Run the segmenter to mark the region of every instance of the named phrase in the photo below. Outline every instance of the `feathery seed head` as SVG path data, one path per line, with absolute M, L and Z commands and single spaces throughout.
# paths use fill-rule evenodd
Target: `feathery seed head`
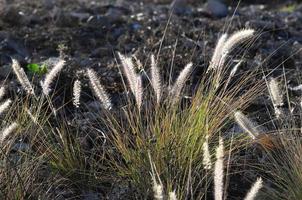
M 171 191 L 173 192 L 169 192 L 169 196 L 168 200 L 177 200 L 177 197 L 175 191 Z
M 162 90 L 162 85 L 160 75 L 157 64 L 155 60 L 155 58 L 153 54 L 151 56 L 151 84 L 153 88 L 156 95 L 157 104 L 159 104 L 161 100 Z
M 163 200 L 163 188 L 161 184 L 157 183 L 158 182 L 154 179 L 156 178 L 153 178 L 153 187 L 154 199 L 157 200 Z
M 240 66 L 241 66 L 242 62 L 242 60 L 240 60 L 234 67 L 231 71 L 230 74 L 230 78 L 232 78 L 235 74 Z
M 1 101 L 4 96 L 5 94 L 5 87 L 1 87 L 0 90 L 0 99 Z
M 222 200 L 223 198 L 223 189 L 224 182 L 223 184 L 224 174 L 224 168 L 223 164 L 224 150 L 223 140 L 220 136 L 219 141 L 219 145 L 217 149 L 216 150 L 216 159 L 214 173 L 214 192 L 215 200 Z
M 235 119 L 235 120 L 240 127 L 249 134 L 252 139 L 256 139 L 263 131 L 259 128 L 259 126 L 256 127 L 256 123 L 252 121 L 247 117 L 240 111 L 236 111 L 234 115 Z
M 128 82 L 130 88 L 133 94 L 135 94 L 135 87 L 137 80 L 136 81 L 137 77 L 135 70 L 134 64 L 131 58 L 130 57 L 126 57 L 120 53 L 118 51 L 118 55 L 120 59 L 122 66 L 122 67 L 124 74 L 125 75 Z
M 74 83 L 73 90 L 73 105 L 77 108 L 79 108 L 80 104 L 80 100 L 81 86 L 81 82 L 80 80 L 76 80 Z
M 271 98 L 272 101 L 274 106 L 282 106 L 284 104 L 283 99 L 283 97 L 279 88 L 278 81 L 277 83 L 276 79 L 273 78 L 269 80 L 268 85 L 269 91 Z
M 262 178 L 257 178 L 256 182 L 255 182 L 250 190 L 247 194 L 245 198 L 243 199 L 246 200 L 254 200 L 256 197 L 259 191 L 263 186 L 263 183 Z
M 218 69 L 219 69 L 223 66 L 224 66 L 226 59 L 230 51 L 232 50 L 238 45 L 243 42 L 252 37 L 255 31 L 252 29 L 243 29 L 232 34 L 229 38 L 224 41 L 223 42 L 222 46 L 219 47 L 219 49 L 217 49 L 217 52 L 213 61 L 213 68 Z M 224 39 L 226 38 L 221 38 Z
M 16 75 L 18 80 L 25 91 L 30 95 L 34 95 L 34 90 L 30 82 L 23 69 L 20 65 L 18 61 L 17 60 L 12 58 L 12 66 L 13 70 Z
M 173 86 L 170 92 L 170 97 L 172 101 L 172 104 L 174 104 L 179 101 L 181 92 L 182 89 L 192 70 L 193 68 L 193 63 L 191 62 L 189 63 L 188 63 L 180 73 Z
M 65 62 L 64 60 L 60 60 L 51 70 L 50 72 L 46 74 L 44 81 L 45 82 L 41 82 L 41 86 L 44 94 L 47 95 L 49 95 L 49 93 L 51 89 L 50 90 L 50 85 L 51 85 L 55 78 L 63 68 L 65 64 Z
M 10 99 L 7 99 L 5 102 L 0 105 L 0 115 L 8 109 L 12 102 Z
M 143 90 L 142 77 L 136 73 L 133 61 L 132 61 L 131 57 L 126 57 L 119 53 L 118 54 L 122 64 L 123 70 L 128 82 L 130 88 L 132 92 L 135 97 L 138 108 L 140 110 L 141 108 L 143 96 Z
M 208 170 L 212 168 L 211 158 L 209 150 L 208 140 L 208 136 L 207 134 L 206 139 L 203 144 L 203 163 L 204 169 Z
M 137 75 L 136 80 L 135 90 L 135 94 L 134 94 L 135 96 L 137 105 L 139 110 L 140 110 L 142 105 L 143 99 L 143 90 L 142 79 L 141 75 Z
M 101 84 L 97 76 L 95 71 L 92 69 L 87 69 L 87 76 L 88 76 L 91 87 L 95 95 L 102 104 L 106 110 L 107 108 L 109 111 L 112 107 L 111 101 L 109 97 Z
M 240 30 L 232 34 L 225 42 L 223 46 L 223 50 L 222 51 L 227 54 L 232 50 L 239 44 L 249 39 L 254 35 L 255 31 L 252 29 L 242 29 L 244 30 Z
M 15 122 L 12 123 L 12 124 L 5 128 L 2 132 L 2 134 L 0 138 L 0 142 L 3 143 L 3 142 L 18 126 L 19 125 Z
M 218 41 L 215 48 L 213 55 L 210 62 L 210 65 L 207 71 L 208 72 L 209 70 L 218 68 L 222 55 L 223 51 L 222 50 L 228 35 L 226 33 L 222 35 L 221 36 Z

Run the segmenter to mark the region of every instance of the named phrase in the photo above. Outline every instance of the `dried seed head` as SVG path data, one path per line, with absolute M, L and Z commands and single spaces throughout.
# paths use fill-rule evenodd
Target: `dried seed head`
M 212 168 L 211 158 L 209 150 L 208 140 L 208 136 L 206 136 L 206 139 L 203 144 L 203 163 L 204 169 L 208 170 Z
M 51 85 L 55 78 L 63 68 L 65 64 L 65 62 L 64 60 L 60 60 L 51 70 L 50 72 L 46 74 L 44 81 L 45 82 L 41 82 L 41 86 L 44 94 L 47 95 L 49 95 L 49 93 L 51 89 L 50 90 L 50 85 Z
M 154 199 L 157 200 L 163 200 L 163 189 L 162 185 L 156 182 L 155 178 L 153 178 L 153 187 Z
M 34 90 L 30 82 L 23 69 L 20 65 L 18 61 L 14 59 L 12 59 L 12 66 L 13 70 L 16 75 L 18 80 L 23 88 L 27 93 L 28 94 L 30 95 L 34 95 Z
M 237 71 L 240 66 L 241 66 L 242 62 L 242 60 L 240 60 L 234 67 L 231 71 L 230 74 L 230 76 L 228 77 L 232 78 L 233 78 L 233 77 Z
M 271 98 L 272 101 L 275 106 L 283 106 L 284 102 L 283 101 L 283 97 L 279 88 L 278 81 L 277 83 L 276 79 L 272 78 L 271 80 L 270 78 L 268 85 Z
M 109 111 L 112 107 L 111 101 L 109 97 L 101 84 L 97 76 L 95 71 L 92 69 L 87 69 L 87 75 L 89 79 L 91 87 L 95 95 L 102 104 L 106 110 L 107 108 Z
M 181 92 L 183 87 L 189 76 L 193 68 L 193 65 L 190 61 L 190 63 L 186 65 L 182 71 L 181 71 L 174 84 L 171 90 L 170 91 L 170 96 L 172 104 L 174 104 L 179 101 Z
M 232 50 L 239 44 L 249 39 L 254 35 L 255 31 L 252 29 L 242 29 L 244 30 L 240 30 L 232 34 L 225 42 L 223 46 L 223 53 L 221 54 L 227 54 Z
M 0 99 L 1 101 L 4 96 L 5 94 L 5 87 L 1 87 L 0 90 Z
M 212 69 L 214 69 L 218 68 L 223 52 L 222 50 L 228 35 L 227 34 L 223 34 L 219 39 L 216 45 L 213 55 L 211 59 L 210 65 L 208 69 L 208 71 Z
M 257 178 L 256 182 L 255 182 L 250 190 L 247 194 L 245 198 L 243 199 L 246 200 L 254 200 L 256 197 L 259 191 L 263 186 L 263 182 L 261 178 Z
M 217 149 L 216 150 L 216 159 L 214 173 L 214 192 L 215 200 L 222 200 L 223 198 L 223 192 L 224 186 L 223 188 L 224 182 L 224 168 L 223 164 L 224 150 L 223 140 L 220 136 L 219 141 L 219 145 Z
M 214 53 L 212 57 L 208 71 L 212 69 L 220 69 L 225 63 L 227 57 L 230 51 L 234 49 L 236 46 L 245 41 L 253 36 L 255 31 L 252 29 L 244 29 L 234 33 L 228 38 L 227 39 L 227 34 L 223 34 L 218 41 L 218 42 L 215 48 Z
M 171 191 L 173 192 L 169 192 L 169 196 L 168 200 L 177 200 L 177 197 L 175 191 Z
M 130 88 L 133 94 L 135 94 L 135 87 L 137 80 L 137 73 L 136 75 L 134 64 L 131 58 L 125 56 L 120 53 L 118 53 L 118 55 L 122 65 L 122 67 L 124 74 L 125 75 L 128 82 Z
M 10 99 L 7 99 L 5 102 L 0 105 L 0 115 L 7 110 L 10 106 L 12 102 Z
M 151 58 L 151 84 L 153 88 L 156 95 L 157 104 L 159 104 L 161 100 L 162 90 L 162 85 L 160 75 L 157 64 L 155 61 L 154 55 L 152 53 Z
M 252 139 L 256 139 L 259 135 L 263 133 L 259 126 L 256 126 L 256 123 L 251 120 L 247 117 L 241 112 L 240 111 L 236 111 L 234 115 L 235 119 L 235 120 L 240 127 L 249 134 Z
M 142 79 L 141 75 L 137 75 L 136 79 L 135 92 L 135 96 L 138 109 L 140 110 L 143 102 L 143 90 Z
M 118 54 L 122 64 L 123 70 L 124 73 L 126 77 L 130 88 L 132 92 L 135 97 L 138 108 L 140 110 L 141 108 L 143 96 L 143 90 L 142 77 L 136 73 L 134 65 L 131 58 L 130 57 L 126 57 L 119 53 Z
M 12 123 L 12 124 L 5 128 L 2 132 L 1 139 L 0 137 L 0 142 L 3 143 L 3 142 L 18 126 L 19 125 L 15 122 Z
M 74 83 L 73 90 L 73 105 L 77 108 L 79 108 L 80 104 L 80 100 L 81 88 L 81 84 L 80 80 L 76 80 Z

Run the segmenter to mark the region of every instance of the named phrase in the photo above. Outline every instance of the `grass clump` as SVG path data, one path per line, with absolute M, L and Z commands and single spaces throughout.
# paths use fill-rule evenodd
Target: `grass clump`
M 229 123 L 235 110 L 246 107 L 251 100 L 257 96 L 262 88 L 261 84 L 249 85 L 244 93 L 242 89 L 254 78 L 250 73 L 238 77 L 230 82 L 228 78 L 230 70 L 226 63 L 230 52 L 240 43 L 251 38 L 254 32 L 253 30 L 242 30 L 233 34 L 228 38 L 224 35 L 225 39 L 220 39 L 218 43 L 222 48 L 217 47 L 209 68 L 206 74 L 201 80 L 197 91 L 188 99 L 182 99 L 181 92 L 192 69 L 192 64 L 187 65 L 176 80 L 174 86 L 164 87 L 159 74 L 154 57 L 151 55 L 151 84 L 156 98 L 152 100 L 146 98 L 142 100 L 140 97 L 143 91 L 140 82 L 140 75 L 135 72 L 135 65 L 130 57 L 120 55 L 123 70 L 137 105 L 136 107 L 130 97 L 128 104 L 117 111 L 117 115 L 113 112 L 108 113 L 102 121 L 106 126 L 106 131 L 111 147 L 108 153 L 111 165 L 119 180 L 129 181 L 135 187 L 136 197 L 144 199 L 152 196 L 152 182 L 158 184 L 166 190 L 155 196 L 167 197 L 171 192 L 181 199 L 203 199 L 210 193 L 207 189 L 211 181 L 211 170 L 210 164 L 204 165 L 205 142 L 209 140 L 210 146 L 217 143 L 218 135 L 223 134 L 224 130 Z M 156 173 L 150 182 L 150 173 L 156 169 Z M 212 157 L 211 147 L 207 154 Z
M 4 161 L 11 160 L 11 152 L 16 141 L 24 141 L 28 146 L 27 150 L 18 152 L 19 161 L 12 167 L 5 162 L 3 170 L 10 168 L 12 173 L 0 173 L 0 179 L 18 186 L 13 194 L 9 192 L 12 185 L 1 185 L 4 197 L 17 194 L 19 199 L 30 197 L 51 199 L 59 196 L 57 188 L 63 187 L 63 191 L 70 189 L 74 196 L 81 195 L 82 190 L 100 191 L 113 185 L 130 185 L 131 198 L 146 199 L 205 199 L 214 198 L 219 200 L 227 197 L 226 193 L 228 173 L 224 174 L 224 168 L 229 167 L 224 158 L 231 153 L 236 146 L 243 144 L 240 136 L 235 138 L 225 134 L 232 122 L 234 114 L 239 124 L 254 140 L 262 138 L 263 131 L 239 111 L 245 109 L 253 99 L 260 95 L 265 86 L 264 81 L 256 81 L 256 70 L 241 74 L 237 72 L 243 60 L 231 66 L 231 53 L 236 47 L 254 36 L 254 30 L 245 29 L 229 35 L 223 34 L 218 42 L 209 65 L 195 89 L 184 98 L 183 91 L 187 90 L 186 83 L 194 69 L 194 63 L 188 62 L 180 72 L 173 85 L 166 85 L 158 67 L 159 60 L 151 55 L 150 77 L 146 77 L 150 83 L 147 87 L 144 77 L 148 73 L 137 73 L 136 66 L 141 67 L 140 61 L 118 53 L 123 73 L 126 78 L 130 92 L 127 96 L 125 105 L 116 107 L 102 85 L 95 71 L 89 67 L 84 73 L 94 95 L 101 104 L 101 116 L 98 122 L 86 120 L 89 127 L 86 133 L 76 122 L 81 119 L 81 109 L 86 105 L 80 102 L 81 94 L 86 81 L 78 76 L 71 89 L 73 96 L 69 103 L 75 107 L 75 124 L 65 116 L 65 111 L 53 101 L 54 81 L 66 64 L 62 59 L 58 61 L 41 82 L 41 88 L 32 85 L 17 61 L 13 61 L 14 71 L 26 94 L 24 98 L 14 100 L 17 106 L 11 109 L 5 124 L 16 124 L 14 133 L 5 137 L 6 145 L 1 155 Z M 258 179 L 247 194 L 245 199 L 254 199 L 262 185 L 262 179 Z M 278 85 L 270 82 L 273 87 L 270 91 L 275 98 L 273 102 L 275 108 L 281 107 L 280 99 L 275 91 Z M 216 163 L 212 162 L 217 144 Z M 44 177 L 41 181 L 36 175 L 42 172 Z M 32 170 L 27 171 L 32 163 L 37 163 Z M 49 191 L 43 197 L 39 196 L 43 191 Z M 17 172 L 18 176 L 10 177 Z

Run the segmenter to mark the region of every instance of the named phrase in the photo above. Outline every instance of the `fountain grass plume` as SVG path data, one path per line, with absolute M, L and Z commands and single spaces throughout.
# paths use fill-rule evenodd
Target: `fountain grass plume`
M 239 44 L 249 39 L 254 35 L 255 31 L 256 30 L 250 29 L 243 29 L 236 32 L 231 35 L 230 36 L 225 42 L 222 49 L 222 54 L 227 54 L 232 50 Z
M 240 111 L 236 111 L 234 115 L 235 119 L 235 120 L 240 127 L 246 132 L 249 134 L 252 139 L 256 139 L 259 135 L 263 133 L 263 132 L 258 125 L 247 117 Z
M 19 125 L 15 122 L 14 122 L 11 124 L 2 131 L 0 139 L 0 142 L 3 143 L 3 142 L 18 126 Z
M 224 166 L 223 162 L 224 152 L 224 147 L 223 140 L 220 136 L 219 140 L 219 144 L 217 149 L 216 150 L 216 159 L 214 173 L 214 192 L 215 200 L 223 200 L 224 180 Z
M 173 104 L 179 101 L 181 92 L 183 87 L 189 76 L 192 71 L 193 67 L 193 63 L 191 62 L 189 63 L 188 63 L 180 73 L 172 87 L 170 91 L 170 96 L 172 104 Z
M 225 61 L 228 55 L 236 46 L 245 41 L 249 39 L 254 35 L 255 31 L 252 29 L 244 29 L 236 32 L 231 35 L 227 38 L 227 34 L 223 34 L 218 41 L 217 45 L 216 45 L 214 53 L 212 57 L 208 71 L 212 69 L 220 69 L 225 63 Z
M 277 81 L 275 81 L 277 80 L 273 78 L 269 80 L 268 84 L 269 90 L 271 97 L 271 99 L 274 105 L 277 106 L 283 106 L 284 104 L 283 100 L 283 96 L 282 95 Z
M 3 87 L 0 87 L 0 102 L 2 100 L 5 94 L 5 87 L 1 86 Z
M 274 109 L 276 117 L 278 118 L 282 115 L 282 111 L 279 107 L 284 105 L 282 93 L 281 92 L 278 83 L 275 78 L 271 78 L 268 82 L 268 87 L 271 100 L 273 104 Z
M 41 86 L 44 94 L 48 96 L 50 91 L 51 91 L 50 86 L 54 80 L 55 78 L 63 68 L 65 64 L 65 61 L 63 60 L 59 60 L 61 61 L 58 61 L 56 65 L 52 68 L 50 72 L 47 73 L 45 77 L 44 82 L 41 82 Z
M 230 73 L 229 77 L 230 79 L 233 78 L 236 73 L 241 65 L 243 61 L 241 59 L 233 68 Z
M 17 60 L 12 58 L 12 66 L 13 70 L 16 75 L 18 80 L 23 88 L 26 92 L 27 94 L 31 95 L 35 95 L 34 92 L 34 90 L 27 76 Z
M 153 88 L 156 95 L 156 100 L 158 105 L 159 104 L 161 100 L 162 90 L 162 85 L 159 70 L 156 62 L 155 59 L 154 55 L 152 53 L 151 58 L 151 84 Z
M 208 134 L 206 137 L 206 139 L 203 144 L 203 163 L 204 169 L 209 170 L 212 168 L 211 158 L 209 150 L 208 138 Z
M 153 187 L 152 187 L 154 195 L 154 199 L 157 200 L 161 200 L 165 199 L 163 197 L 163 189 L 162 185 L 155 180 L 155 178 L 151 178 L 153 179 L 152 183 Z
M 10 106 L 12 102 L 10 99 L 8 99 L 0 105 L 0 115 L 7 110 Z
M 79 108 L 80 104 L 81 87 L 81 82 L 80 80 L 76 80 L 74 83 L 73 88 L 73 105 L 77 108 Z
M 173 192 L 169 192 L 169 195 L 168 200 L 177 200 L 177 197 L 175 191 L 171 191 Z
M 228 35 L 226 33 L 222 35 L 221 36 L 218 41 L 215 48 L 213 55 L 210 62 L 210 65 L 207 72 L 212 69 L 216 69 L 219 65 L 222 54 L 222 51 L 221 51 L 224 45 Z
M 125 75 L 128 82 L 130 88 L 135 98 L 138 109 L 140 110 L 141 108 L 142 103 L 143 99 L 143 86 L 142 79 L 141 75 L 137 74 L 135 70 L 134 64 L 131 58 L 132 57 L 126 57 L 120 53 L 118 53 L 122 66 L 124 74 Z
M 111 101 L 109 97 L 104 88 L 100 82 L 95 71 L 92 69 L 87 69 L 87 76 L 88 76 L 91 87 L 95 95 L 102 104 L 104 108 L 110 110 L 112 107 Z
M 135 90 L 135 97 L 137 106 L 140 111 L 143 101 L 143 88 L 142 77 L 141 75 L 137 75 L 136 79 Z
M 259 190 L 263 187 L 263 183 L 262 178 L 257 178 L 256 182 L 254 183 L 252 187 L 249 191 L 244 199 L 245 200 L 254 200 L 259 192 Z
M 133 94 L 135 95 L 136 91 L 136 87 L 135 87 L 137 80 L 136 82 L 137 77 L 137 73 L 136 75 L 134 64 L 131 58 L 129 57 L 127 57 L 118 52 L 118 56 L 121 62 L 123 71 L 126 78 L 128 82 L 130 88 Z

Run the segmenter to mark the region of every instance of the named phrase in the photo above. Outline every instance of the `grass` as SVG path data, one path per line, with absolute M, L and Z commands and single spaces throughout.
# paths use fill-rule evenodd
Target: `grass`
M 302 160 L 300 156 L 302 151 L 302 145 L 301 141 L 300 130 L 286 130 L 282 133 L 277 133 L 281 134 L 275 144 L 278 148 L 273 151 L 268 153 L 268 162 L 263 168 L 267 173 L 267 181 L 271 182 L 271 186 L 267 187 L 263 195 L 267 199 L 302 199 Z
M 240 110 L 244 110 L 265 90 L 265 81 L 258 79 L 257 67 L 249 72 L 237 72 L 242 60 L 237 66 L 232 60 L 231 52 L 239 49 L 234 48 L 250 39 L 255 31 L 248 29 L 234 33 L 230 37 L 226 34 L 220 39 L 208 68 L 195 88 L 191 91 L 185 85 L 194 67 L 194 63 L 187 64 L 172 85 L 166 85 L 157 67 L 157 60 L 151 55 L 151 68 L 150 85 L 143 85 L 142 72 L 136 73 L 136 67 L 140 62 L 134 63 L 132 58 L 119 54 L 123 72 L 127 79 L 129 92 L 123 106 L 117 107 L 113 104 L 94 71 L 90 69 L 86 71 L 94 94 L 103 106 L 100 115 L 94 113 L 98 120 L 85 119 L 88 129 L 83 129 L 84 124 L 76 124 L 84 115 L 80 110 L 85 104 L 77 102 L 73 120 L 65 114 L 67 105 L 59 105 L 54 100 L 56 96 L 53 82 L 63 67 L 64 61 L 60 60 L 60 65 L 50 71 L 42 83 L 43 88 L 32 86 L 25 73 L 14 60 L 18 81 L 24 84 L 25 93 L 14 100 L 6 115 L 1 118 L 2 128 L 16 121 L 18 125 L 2 142 L 0 156 L 0 199 L 49 199 L 64 198 L 65 193 L 70 192 L 69 197 L 80 197 L 84 191 L 106 192 L 117 185 L 127 186 L 127 198 L 138 199 L 212 199 L 219 200 L 227 197 L 228 178 L 232 160 L 231 154 L 240 153 L 241 148 L 248 142 L 261 144 L 261 138 L 270 139 L 270 149 L 265 145 L 260 146 L 269 160 L 259 168 L 271 171 L 271 175 L 256 169 L 265 177 L 256 181 L 245 199 L 254 199 L 260 187 L 264 184 L 264 190 L 259 193 L 268 198 L 282 199 L 288 197 L 295 199 L 301 199 L 301 160 L 297 155 L 302 149 L 298 131 L 287 126 L 276 138 L 270 135 L 263 136 L 257 129 L 247 130 L 254 125 L 250 122 L 242 131 L 253 133 L 251 138 L 247 133 L 236 136 L 225 134 L 234 123 L 234 116 Z M 278 109 L 283 104 L 278 85 L 275 80 L 267 82 L 270 88 L 269 93 L 273 100 L 273 108 Z M 280 124 L 285 117 L 284 113 L 278 113 Z M 80 99 L 81 88 L 76 90 L 77 99 Z M 216 150 L 216 163 L 213 162 L 217 145 L 221 151 Z M 81 81 L 80 85 L 84 85 L 85 79 L 77 78 Z M 17 144 L 25 146 L 24 148 L 16 147 Z M 242 126 L 250 120 L 245 119 Z M 265 183 L 270 181 L 272 186 Z M 243 47 L 244 52 L 248 46 Z M 219 168 L 221 173 L 216 173 Z M 222 137 L 224 142 L 222 147 Z
M 205 198 L 208 193 L 208 187 L 212 181 L 211 170 L 207 170 L 203 163 L 203 148 L 206 138 L 210 138 L 211 147 L 217 143 L 217 139 L 219 135 L 223 135 L 224 130 L 230 123 L 233 117 L 233 113 L 238 109 L 244 109 L 259 93 L 263 87 L 260 82 L 253 85 L 249 84 L 253 79 L 255 74 L 249 73 L 239 76 L 229 85 L 229 69 L 223 65 L 221 68 L 207 72 L 204 77 L 200 82 L 197 92 L 192 94 L 190 99 L 184 99 L 175 104 L 170 101 L 170 96 L 160 102 L 147 97 L 144 101 L 142 105 L 137 108 L 134 102 L 130 101 L 115 113 L 106 111 L 107 115 L 99 124 L 106 124 L 106 132 L 111 147 L 108 155 L 111 165 L 119 179 L 127 181 L 134 185 L 136 198 L 145 199 L 153 196 L 152 186 L 151 171 L 156 171 L 157 176 L 153 175 L 153 180 L 158 177 L 156 181 L 160 182 L 165 190 L 163 196 L 167 197 L 170 192 L 175 191 L 176 195 L 179 199 L 200 199 Z M 131 75 L 128 81 L 135 75 Z M 240 145 L 240 139 L 236 145 Z M 154 95 L 150 91 L 149 95 Z M 244 86 L 247 86 L 243 92 Z M 211 150 L 211 156 L 214 152 Z

